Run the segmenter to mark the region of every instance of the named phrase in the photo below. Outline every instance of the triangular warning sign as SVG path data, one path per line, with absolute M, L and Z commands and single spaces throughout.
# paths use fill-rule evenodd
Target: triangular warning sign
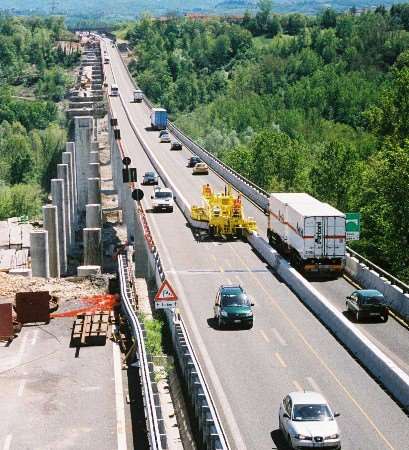
M 176 294 L 171 286 L 167 280 L 164 280 L 157 293 L 155 297 L 156 302 L 157 301 L 162 301 L 177 300 L 177 298 Z

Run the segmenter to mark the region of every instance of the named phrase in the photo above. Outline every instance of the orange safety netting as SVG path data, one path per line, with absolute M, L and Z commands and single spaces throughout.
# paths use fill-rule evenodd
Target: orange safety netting
M 82 307 L 58 313 L 54 313 L 50 314 L 51 318 L 75 317 L 79 314 L 86 313 L 90 313 L 98 311 L 102 311 L 113 310 L 115 306 L 119 304 L 119 297 L 116 293 L 115 295 L 109 294 L 103 294 L 101 295 L 96 295 L 88 297 L 81 298 L 81 302 L 82 301 L 88 305 L 83 307 Z

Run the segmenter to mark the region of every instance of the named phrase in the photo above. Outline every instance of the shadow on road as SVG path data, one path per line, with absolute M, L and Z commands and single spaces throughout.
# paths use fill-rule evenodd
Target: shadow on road
M 290 450 L 290 449 L 280 429 L 276 429 L 271 432 L 271 437 L 273 441 L 274 445 L 272 448 L 274 450 Z

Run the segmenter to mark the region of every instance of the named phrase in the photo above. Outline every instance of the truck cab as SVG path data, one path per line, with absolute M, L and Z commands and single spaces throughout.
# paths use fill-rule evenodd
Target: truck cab
M 143 94 L 142 90 L 138 89 L 133 91 L 133 101 L 137 103 L 138 103 L 142 102 L 143 98 Z
M 152 203 L 152 207 L 153 211 L 166 211 L 173 212 L 174 200 L 173 192 L 170 189 L 161 187 L 156 187 L 151 197 Z

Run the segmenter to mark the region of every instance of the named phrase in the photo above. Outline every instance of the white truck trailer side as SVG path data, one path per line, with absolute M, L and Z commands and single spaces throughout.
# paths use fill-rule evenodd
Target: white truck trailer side
M 270 244 L 289 257 L 292 264 L 308 273 L 323 274 L 328 273 L 336 275 L 342 273 L 345 263 L 346 238 L 345 233 L 345 214 L 305 193 L 271 193 L 269 201 L 269 213 L 268 236 Z

